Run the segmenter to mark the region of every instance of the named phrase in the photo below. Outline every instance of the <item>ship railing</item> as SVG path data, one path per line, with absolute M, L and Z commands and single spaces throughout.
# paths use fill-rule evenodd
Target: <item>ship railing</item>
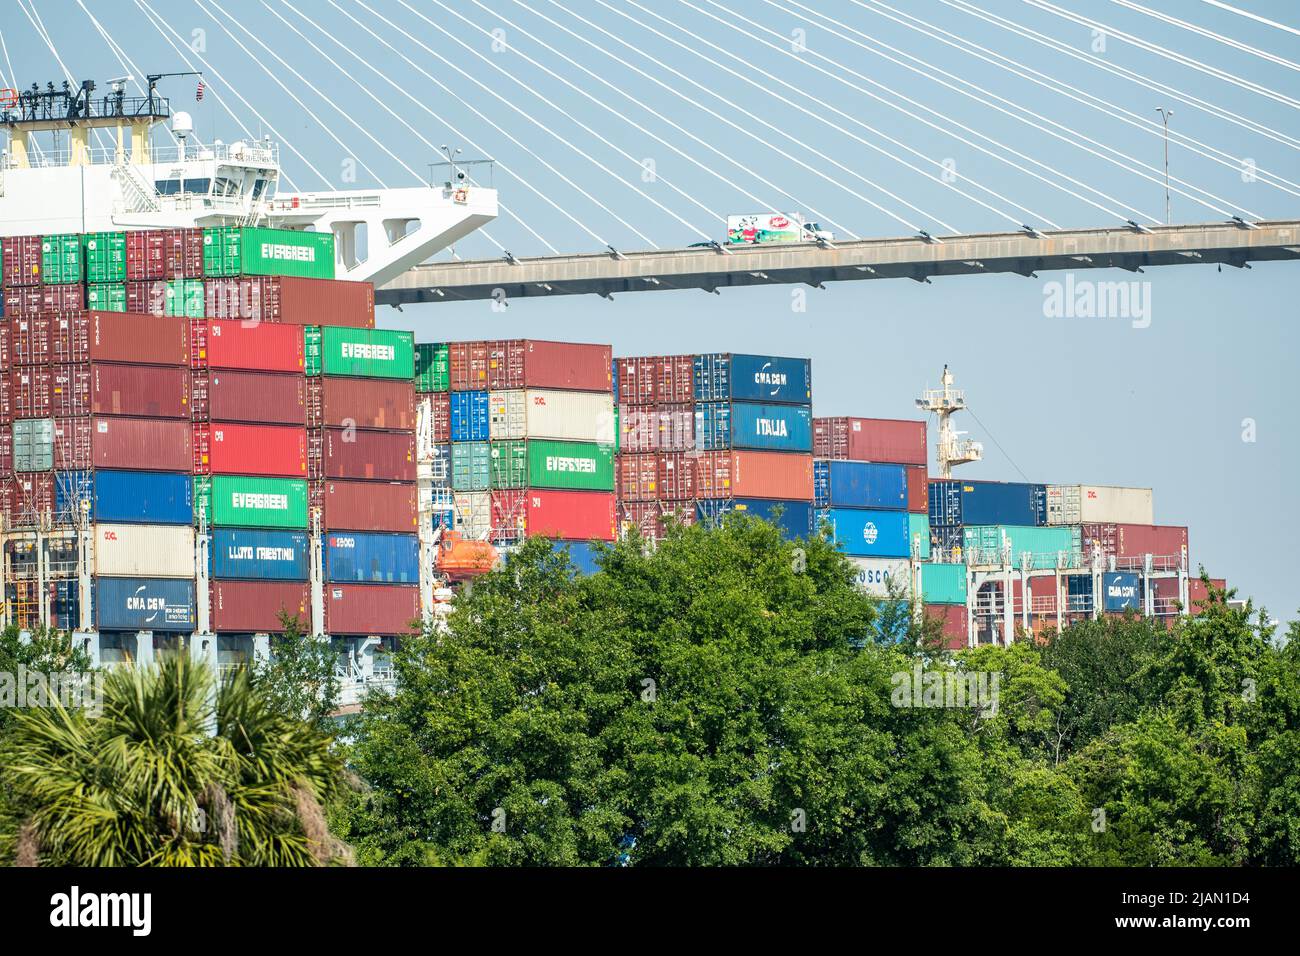
M 278 144 L 253 144 L 243 141 L 205 146 L 187 146 L 183 154 L 179 146 L 154 146 L 150 150 L 148 165 L 174 164 L 178 162 L 229 162 L 274 168 L 279 166 Z M 88 163 L 94 165 L 113 165 L 130 160 L 129 149 L 120 154 L 116 146 L 95 146 L 76 151 L 66 147 L 33 149 L 27 153 L 26 166 L 36 168 L 66 167 L 75 155 L 83 156 Z M 12 169 L 22 168 L 11 153 L 6 167 Z
M 1176 555 L 1151 555 L 1151 571 L 1156 572 L 1172 572 L 1184 569 L 1182 554 Z M 1115 570 L 1120 571 L 1141 573 L 1146 568 L 1146 555 L 1115 558 Z
M 330 209 L 348 209 L 380 206 L 382 201 L 380 193 L 368 193 L 359 195 L 301 195 L 283 199 L 270 200 L 267 204 L 267 213 L 281 215 Z

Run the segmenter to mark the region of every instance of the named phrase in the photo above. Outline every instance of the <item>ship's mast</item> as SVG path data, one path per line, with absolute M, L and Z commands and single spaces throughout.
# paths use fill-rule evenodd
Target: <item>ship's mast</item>
M 983 448 L 980 443 L 961 437 L 967 433 L 955 431 L 951 418 L 954 413 L 966 409 L 964 390 L 952 388 L 954 379 L 946 363 L 941 376 L 941 387 L 934 389 L 926 388 L 916 402 L 917 408 L 937 414 L 939 423 L 938 438 L 935 447 L 940 478 L 951 479 L 953 466 L 981 460 Z

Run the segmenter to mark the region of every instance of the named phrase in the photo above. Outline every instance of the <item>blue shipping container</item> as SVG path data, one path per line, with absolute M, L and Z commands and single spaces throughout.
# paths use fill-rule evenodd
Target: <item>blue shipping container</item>
M 1104 599 L 1104 610 L 1109 611 L 1140 610 L 1139 576 L 1135 573 L 1127 572 L 1109 572 L 1102 575 Z
M 56 506 L 61 514 L 72 514 L 79 500 L 87 498 L 91 501 L 93 521 L 109 523 L 139 523 L 189 525 L 193 522 L 193 485 L 191 476 L 180 473 L 101 470 L 93 472 L 57 472 L 56 491 Z
M 567 552 L 568 558 L 579 574 L 584 575 L 594 574 L 600 570 L 596 562 L 597 546 L 590 542 L 582 541 L 555 541 L 552 548 L 558 552 Z
M 283 580 L 307 580 L 309 573 L 308 535 L 301 533 L 288 531 L 220 528 L 213 531 L 210 549 L 212 577 L 223 579 Z
M 327 580 L 331 582 L 406 583 L 419 584 L 419 548 L 417 535 L 350 532 L 339 532 L 326 535 L 326 564 Z
M 696 443 L 699 450 L 716 450 L 729 448 L 773 451 L 812 452 L 811 408 L 804 406 L 714 402 L 697 404 L 695 413 Z
M 814 460 L 814 493 L 816 506 L 820 508 L 835 507 L 907 510 L 907 470 L 905 465 L 881 464 L 842 460 Z
M 736 498 L 700 500 L 697 504 L 697 517 L 702 522 L 715 521 L 726 514 L 734 511 L 751 515 L 757 518 L 777 524 L 787 539 L 808 538 L 813 532 L 813 509 L 811 503 L 806 501 Z M 778 507 L 782 510 L 779 518 L 773 516 Z
M 100 630 L 138 630 L 191 632 L 195 625 L 195 586 L 193 580 L 97 577 L 95 581 L 95 617 Z
M 450 433 L 452 442 L 471 441 L 487 441 L 489 437 L 489 395 L 487 391 L 464 391 L 450 393 Z
M 451 489 L 451 445 L 447 443 L 440 443 L 432 446 L 431 473 L 431 487 L 439 489 Z
M 939 480 L 928 483 L 928 499 L 931 525 L 967 525 L 1004 524 L 1024 526 L 1045 526 L 1047 522 L 1046 509 L 1046 484 L 978 481 Z
M 745 354 L 708 353 L 695 356 L 693 364 L 693 388 L 695 401 L 751 401 L 778 404 L 811 404 L 811 363 L 809 359 Z
M 81 512 L 82 501 L 93 501 L 93 472 L 81 470 L 55 472 L 55 519 L 65 523 L 73 521 Z
M 847 555 L 869 557 L 910 557 L 909 522 L 907 512 L 862 509 L 832 508 L 818 511 L 817 522 L 819 529 L 823 520 L 829 522 L 834 540 Z

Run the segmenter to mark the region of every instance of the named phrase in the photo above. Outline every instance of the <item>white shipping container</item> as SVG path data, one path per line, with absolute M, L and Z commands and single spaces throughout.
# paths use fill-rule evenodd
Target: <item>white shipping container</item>
M 526 395 L 523 390 L 494 390 L 489 393 L 489 420 L 491 440 L 516 440 L 525 438 L 527 428 Z
M 533 389 L 526 391 L 527 437 L 613 444 L 615 439 L 613 395 L 604 393 Z
M 196 570 L 195 535 L 193 527 L 174 525 L 97 524 L 94 533 L 94 566 L 96 575 L 121 577 L 194 578 Z
M 878 597 L 888 597 L 890 582 L 894 583 L 902 587 L 905 594 L 909 594 L 911 589 L 911 573 L 909 561 L 905 559 L 864 557 L 848 557 L 849 561 L 856 570 L 855 585 L 864 593 Z
M 487 540 L 492 526 L 491 492 L 454 493 L 454 501 L 456 516 L 456 529 L 466 538 L 472 540 Z
M 1074 525 L 1087 523 L 1154 524 L 1153 494 L 1150 488 L 1084 485 L 1049 485 L 1046 492 L 1047 504 L 1047 524 L 1052 525 Z

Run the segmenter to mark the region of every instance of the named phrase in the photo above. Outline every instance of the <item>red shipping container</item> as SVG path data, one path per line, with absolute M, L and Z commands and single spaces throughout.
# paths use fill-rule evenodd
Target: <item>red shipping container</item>
M 415 438 L 413 433 L 333 428 L 324 428 L 323 433 L 322 466 L 325 478 L 366 479 L 407 482 L 416 481 Z
M 413 483 L 366 481 L 325 481 L 319 486 L 321 490 L 319 505 L 323 513 L 323 526 L 325 530 L 343 530 L 403 533 L 412 533 L 418 530 L 418 509 L 417 486 Z
M 692 402 L 694 398 L 694 356 L 690 355 L 661 356 L 654 360 L 655 394 L 655 402 L 661 404 L 684 403 Z
M 623 454 L 616 456 L 617 486 L 619 500 L 628 502 L 653 501 L 658 498 L 658 456 L 653 453 L 646 454 Z
M 54 316 L 50 328 L 50 360 L 55 363 L 84 362 L 89 360 L 141 364 L 189 366 L 189 319 L 97 311 L 73 312 Z
M 431 408 L 432 442 L 437 443 L 450 443 L 450 393 L 436 393 L 429 396 Z
M 822 458 L 923 465 L 927 464 L 926 433 L 926 421 L 921 421 L 840 417 L 828 418 L 813 418 L 814 457 Z
M 307 444 L 305 428 L 281 425 L 225 423 L 195 424 L 193 442 L 193 469 L 195 474 L 219 474 L 303 478 L 307 476 Z
M 131 230 L 126 233 L 126 264 L 125 277 L 127 281 L 156 280 L 166 278 L 166 233 L 162 230 Z
M 62 417 L 54 419 L 54 468 L 58 471 L 91 469 L 93 462 L 92 422 L 89 417 Z
M 490 494 L 490 504 L 492 541 L 497 544 L 514 542 L 525 535 L 527 519 L 527 492 L 522 489 L 494 490 Z
M 318 387 L 314 384 L 312 420 L 324 426 L 344 426 L 390 430 L 412 431 L 416 428 L 415 389 L 413 381 L 321 376 Z
M 293 372 L 301 374 L 304 368 L 304 334 L 300 327 L 270 323 L 247 323 L 235 320 L 198 319 L 192 321 L 193 368 L 219 368 L 248 371 Z
M 0 319 L 0 370 L 8 367 L 10 363 L 10 335 L 8 323 Z
M 90 367 L 86 365 L 59 365 L 51 368 L 50 397 L 50 415 L 57 417 L 84 416 L 91 412 L 91 390 L 92 376 Z
M 9 374 L 10 391 L 15 418 L 42 418 L 50 416 L 53 371 L 47 366 L 20 366 L 12 369 Z
M 414 585 L 352 584 L 325 584 L 325 621 L 327 630 L 331 635 L 402 636 L 419 631 L 420 625 L 419 587 Z
M 167 279 L 187 278 L 204 279 L 204 251 L 203 230 L 199 228 L 175 228 L 163 230 L 164 240 L 164 266 L 163 277 Z
M 309 427 L 307 433 L 308 479 L 313 482 L 318 482 L 324 478 L 323 456 L 324 438 L 322 429 Z
M 7 476 L 12 475 L 14 470 L 13 449 L 13 438 L 11 426 L 0 428 L 0 476 Z
M 87 376 L 88 407 L 78 402 L 70 406 L 66 414 L 120 415 L 156 418 L 191 418 L 191 386 L 189 370 L 180 367 L 131 365 L 95 362 L 88 365 L 59 365 L 55 371 L 78 369 Z M 65 413 L 57 411 L 59 399 L 55 394 L 56 415 Z M 61 382 L 56 375 L 56 389 Z
M 968 628 L 967 609 L 965 605 L 944 605 L 926 604 L 923 611 L 928 618 L 937 618 L 941 623 L 943 638 L 943 648 L 947 650 L 960 650 L 968 647 Z
M 813 468 L 811 455 L 779 452 L 734 451 L 729 453 L 732 457 L 731 474 L 731 493 L 734 497 L 813 501 Z
M 90 419 L 93 468 L 189 472 L 193 464 L 193 441 L 191 423 L 176 419 L 153 419 L 97 416 Z
M 169 287 L 168 280 L 161 279 L 130 281 L 125 282 L 126 312 L 161 317 L 167 316 Z
M 696 460 L 695 493 L 697 498 L 705 500 L 712 499 L 728 498 L 732 496 L 732 477 L 733 459 L 731 453 L 726 451 L 712 451 L 700 453 Z
M 600 345 L 517 339 L 513 340 L 495 340 L 487 342 L 487 388 L 493 390 L 531 388 L 547 388 L 580 391 L 610 392 L 612 388 L 612 347 Z
M 664 452 L 656 455 L 658 490 L 658 499 L 664 501 L 687 501 L 695 498 L 695 484 L 696 470 L 695 461 L 698 456 L 693 452 Z
M 928 469 L 926 465 L 908 465 L 907 470 L 907 511 L 914 513 L 928 513 Z
M 306 422 L 306 379 L 301 375 L 259 372 L 247 372 L 220 369 L 216 370 L 197 370 L 192 373 L 194 421 L 240 422 L 305 426 Z
M 8 485 L 8 498 L 5 507 L 10 525 L 16 527 L 30 527 L 39 524 L 43 516 L 51 514 L 56 506 L 56 488 L 54 474 L 49 472 L 37 474 L 19 474 Z
M 282 276 L 254 276 L 227 279 L 208 279 L 205 283 L 205 316 L 216 318 L 298 325 L 324 325 L 374 328 L 374 286 L 365 282 Z
M 0 372 L 0 425 L 7 425 L 13 421 L 13 406 L 10 387 L 9 377 Z
M 4 290 L 4 314 L 11 318 L 32 317 L 40 314 L 43 300 L 43 286 L 42 285 L 11 288 Z
M 25 315 L 13 318 L 5 322 L 10 353 L 13 365 L 35 365 L 46 364 L 50 361 L 51 341 L 51 329 L 57 319 L 49 315 Z
M 1183 526 L 1158 526 L 1104 523 L 1082 524 L 1081 533 L 1084 553 L 1089 556 L 1093 553 L 1094 544 L 1099 545 L 1103 555 L 1120 559 L 1137 560 L 1149 553 L 1162 566 L 1177 565 L 1183 551 L 1188 545 L 1188 529 Z
M 5 293 L 4 314 L 13 318 L 29 317 L 47 313 L 65 311 L 79 311 L 85 308 L 84 287 L 79 284 L 58 284 L 17 288 Z
M 689 503 L 651 502 L 623 502 L 618 507 L 618 521 L 621 532 L 626 534 L 636 529 L 646 539 L 657 540 L 663 537 L 667 525 L 670 521 L 687 526 L 695 523 L 696 513 L 694 505 Z
M 3 277 L 3 288 L 7 290 L 18 287 L 40 285 L 42 280 L 43 244 L 41 236 L 13 236 L 0 239 L 0 256 L 2 260 L 0 267 Z
M 617 359 L 618 401 L 628 405 L 652 405 L 655 400 L 655 359 L 651 357 L 630 357 Z
M 310 586 L 307 582 L 213 580 L 211 587 L 211 622 L 214 632 L 229 633 L 280 633 L 283 629 L 280 617 L 282 611 L 299 620 L 304 629 L 310 630 Z
M 688 451 L 694 449 L 694 406 L 690 404 L 677 404 L 650 407 L 646 406 L 619 406 L 620 452 L 634 452 Z
M 564 491 L 529 489 L 526 494 L 526 534 L 531 537 L 541 536 L 571 540 L 613 540 L 615 536 L 615 496 L 611 493 L 587 491 Z
M 482 341 L 449 343 L 449 387 L 451 391 L 480 390 L 488 390 L 488 344 Z

